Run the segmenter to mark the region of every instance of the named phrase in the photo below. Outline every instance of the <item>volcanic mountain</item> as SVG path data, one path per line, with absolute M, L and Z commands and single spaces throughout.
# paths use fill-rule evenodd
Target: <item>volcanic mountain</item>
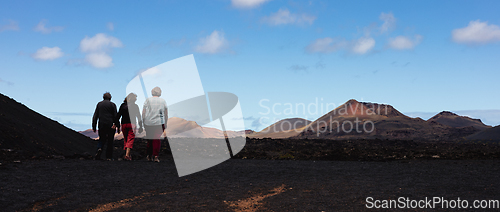
M 390 105 L 364 102 L 359 102 L 352 99 L 309 124 L 301 133 L 293 138 L 308 138 L 345 139 L 410 139 L 433 140 L 440 140 L 461 139 L 478 131 L 480 131 L 471 126 L 455 128 L 444 125 L 437 122 L 427 122 L 420 118 L 411 118 L 403 114 Z
M 59 155 L 70 156 L 95 152 L 96 142 L 81 134 L 73 130 L 30 109 L 24 105 L 0 93 L 0 149 L 14 151 L 22 152 L 22 155 Z
M 295 136 L 302 132 L 305 127 L 311 123 L 311 121 L 305 119 L 299 118 L 290 118 L 288 119 L 284 119 L 277 122 L 258 132 L 248 135 L 249 138 L 275 138 L 273 139 L 282 138 L 287 138 Z
M 465 116 L 460 116 L 454 113 L 447 111 L 443 111 L 426 121 L 430 122 L 434 121 L 435 122 L 445 125 L 453 127 L 466 127 L 471 126 L 479 130 L 484 130 L 492 127 L 487 125 L 486 125 L 479 119 L 475 119 Z

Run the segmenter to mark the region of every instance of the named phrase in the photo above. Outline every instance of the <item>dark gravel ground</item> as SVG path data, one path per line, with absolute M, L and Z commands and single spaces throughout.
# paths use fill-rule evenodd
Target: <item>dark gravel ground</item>
M 121 161 L 101 161 L 70 159 L 61 160 L 53 159 L 11 163 L 0 166 L 0 207 L 2 211 L 196 211 L 353 211 L 368 210 L 365 206 L 367 196 L 382 200 L 406 197 L 417 200 L 435 197 L 443 197 L 450 200 L 462 199 L 468 200 L 471 206 L 473 200 L 493 199 L 500 200 L 500 160 L 416 160 L 381 162 L 341 161 L 246 160 L 232 159 L 209 169 L 182 178 L 178 177 L 172 160 L 164 160 L 160 163 L 153 163 L 142 160 L 129 162 Z
M 273 139 L 248 139 L 245 148 L 232 159 L 209 169 L 180 178 L 177 174 L 167 141 L 163 141 L 160 164 L 145 161 L 145 141 L 137 139 L 134 145 L 133 157 L 135 161 L 101 161 L 91 160 L 91 153 L 64 157 L 56 155 L 28 155 L 22 152 L 2 150 L 0 170 L 0 211 L 355 211 L 368 210 L 365 205 L 367 196 L 381 200 L 405 197 L 415 200 L 436 197 L 442 197 L 449 200 L 466 199 L 471 207 L 474 200 L 500 200 L 500 145 L 496 142 L 445 142 L 362 140 L 352 141 Z M 117 160 L 123 153 L 123 141 L 115 141 L 114 155 Z

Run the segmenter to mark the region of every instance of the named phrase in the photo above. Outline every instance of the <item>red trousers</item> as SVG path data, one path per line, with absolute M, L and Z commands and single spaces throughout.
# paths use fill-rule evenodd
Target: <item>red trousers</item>
M 161 143 L 160 138 L 165 128 L 164 125 L 146 126 L 145 124 L 146 136 L 148 138 L 147 149 L 147 155 L 158 156 L 160 151 L 161 145 Z
M 136 126 L 130 123 L 125 123 L 127 124 L 122 124 L 122 131 L 124 138 L 124 149 L 125 151 L 127 147 L 128 148 L 132 149 L 135 138 L 135 134 L 134 134 L 133 130 L 135 127 Z

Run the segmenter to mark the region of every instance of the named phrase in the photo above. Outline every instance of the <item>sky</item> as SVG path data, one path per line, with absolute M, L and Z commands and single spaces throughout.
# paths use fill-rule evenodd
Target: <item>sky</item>
M 443 110 L 482 119 L 488 125 L 500 125 L 500 99 L 497 93 L 500 89 L 500 22 L 500 1 L 333 1 L 245 0 L 173 1 L 0 1 L 0 92 L 26 105 L 30 108 L 75 130 L 91 129 L 92 114 L 103 93 L 109 91 L 118 106 L 126 95 L 125 86 L 141 71 L 180 57 L 193 54 L 205 92 L 230 92 L 238 96 L 247 129 L 261 130 L 274 121 L 285 118 L 300 117 L 314 120 L 328 111 L 326 106 L 338 106 L 351 99 L 361 101 L 390 104 L 400 111 L 414 117 L 428 118 Z M 302 111 L 301 105 L 309 107 Z

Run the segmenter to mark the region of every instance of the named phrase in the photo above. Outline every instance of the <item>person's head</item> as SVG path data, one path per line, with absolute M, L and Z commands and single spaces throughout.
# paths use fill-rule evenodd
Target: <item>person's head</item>
M 106 100 L 111 100 L 112 97 L 110 93 L 108 92 L 107 92 L 103 94 L 103 99 Z
M 124 102 L 128 102 L 133 103 L 137 100 L 137 95 L 134 93 L 129 93 L 125 99 L 124 98 Z
M 161 96 L 161 92 L 162 92 L 160 88 L 158 87 L 156 87 L 152 89 L 151 92 L 152 96 L 157 96 L 157 97 Z

